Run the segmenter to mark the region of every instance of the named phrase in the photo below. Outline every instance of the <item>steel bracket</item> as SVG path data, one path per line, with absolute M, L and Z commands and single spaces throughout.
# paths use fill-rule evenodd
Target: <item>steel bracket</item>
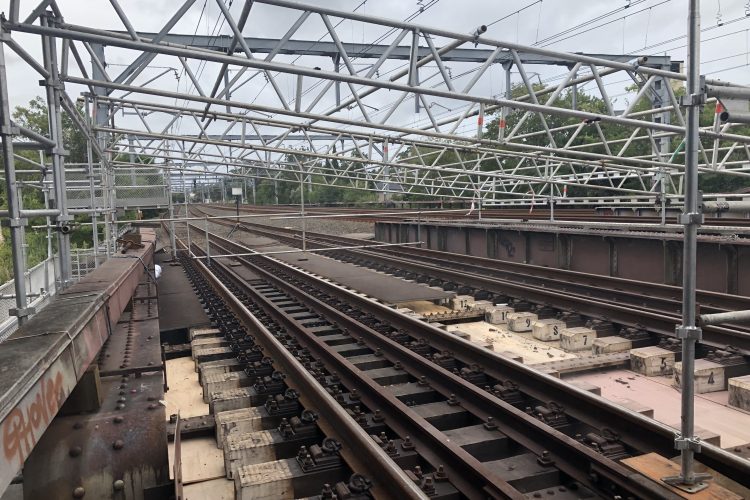
M 676 337 L 680 339 L 686 340 L 691 340 L 700 341 L 702 338 L 702 330 L 700 327 L 692 326 L 677 326 L 675 329 Z
M 27 317 L 31 315 L 35 314 L 36 311 L 34 307 L 27 307 L 25 308 L 10 308 L 8 312 L 9 316 L 15 316 L 19 318 Z
M 0 132 L 2 135 L 11 136 L 16 136 L 20 134 L 20 130 L 18 126 L 12 125 L 9 126 L 3 125 L 1 126 L 0 127 Z
M 1 221 L 0 225 L 12 228 L 23 227 L 28 225 L 28 218 L 18 217 L 20 218 L 11 218 Z
M 680 97 L 680 106 L 685 107 L 702 106 L 706 104 L 707 99 L 706 86 L 705 76 L 701 76 L 699 86 L 699 92 L 695 94 L 685 95 Z
M 675 450 L 684 450 L 689 449 L 696 453 L 701 453 L 701 442 L 700 438 L 696 437 L 688 438 L 682 437 L 682 434 L 677 433 L 675 439 Z
M 704 215 L 699 212 L 692 212 L 688 213 L 682 213 L 677 216 L 678 224 L 685 225 L 699 225 L 703 224 L 704 220 Z
M 51 153 L 63 156 L 68 156 L 70 152 L 66 149 L 62 147 L 54 147 L 51 149 Z

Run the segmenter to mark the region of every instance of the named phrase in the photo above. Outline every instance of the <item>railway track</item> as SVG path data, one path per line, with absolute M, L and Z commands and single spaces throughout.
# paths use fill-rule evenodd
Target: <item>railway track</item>
M 523 300 L 565 311 L 573 312 L 634 328 L 633 336 L 642 331 L 673 338 L 675 325 L 680 322 L 681 291 L 679 287 L 578 272 L 409 247 L 381 247 L 369 249 L 349 249 L 328 251 L 327 256 L 388 272 L 434 285 L 463 287 L 463 292 L 472 294 L 480 291 Z M 704 326 L 703 356 L 711 349 L 719 349 L 750 356 L 750 329 L 740 325 Z M 708 291 L 698 291 L 697 300 L 701 313 L 709 313 L 750 309 L 750 298 Z M 217 223 L 240 228 L 253 233 L 273 238 L 293 246 L 300 246 L 300 232 L 293 229 L 272 227 L 248 222 L 237 222 L 229 217 L 225 220 L 213 219 Z M 309 249 L 361 246 L 363 240 L 307 232 L 307 244 Z M 199 208 L 193 208 L 193 213 L 199 216 L 212 215 Z
M 328 384 L 328 392 L 338 401 L 349 405 L 350 413 L 359 423 L 384 422 L 386 429 L 373 440 L 397 462 L 414 450 L 419 459 L 406 465 L 408 479 L 425 493 L 442 488 L 446 498 L 475 497 L 519 498 L 553 494 L 558 498 L 670 498 L 671 492 L 620 464 L 621 458 L 653 451 L 669 457 L 673 452 L 673 430 L 484 349 L 287 264 L 261 255 L 192 263 L 235 312 L 243 312 L 237 303 L 248 303 L 273 326 L 263 330 L 247 315 L 241 320 L 252 324 L 258 343 L 274 343 L 270 340 L 260 341 L 258 332 L 274 337 L 299 358 L 315 379 Z M 750 464 L 714 447 L 705 446 L 701 460 L 728 476 L 749 482 Z M 212 252 L 250 253 L 250 249 L 214 234 L 209 234 Z M 286 380 L 287 386 L 296 386 L 291 374 Z M 193 245 L 193 254 L 201 255 L 200 245 Z M 382 488 L 378 477 L 373 483 Z
M 635 224 L 650 224 L 657 225 L 661 223 L 661 217 L 654 216 L 605 215 L 594 209 L 555 209 L 554 214 L 554 221 Z M 402 221 L 405 216 L 397 214 L 395 209 L 330 207 L 305 206 L 306 215 L 331 215 L 351 220 L 372 222 L 379 221 Z M 481 219 L 507 219 L 523 221 L 550 221 L 550 212 L 546 208 L 530 211 L 526 209 L 482 209 Z M 451 220 L 455 219 L 480 221 L 479 211 L 466 208 L 432 209 L 405 209 L 413 218 L 417 218 L 418 214 L 422 218 Z M 239 211 L 244 214 L 299 214 L 299 208 L 292 206 L 242 206 Z M 708 213 L 705 218 L 705 225 L 747 228 L 750 224 L 750 219 L 735 217 L 713 217 Z M 227 211 L 236 211 L 235 205 L 210 204 L 211 207 Z M 675 217 L 671 216 L 667 218 L 667 223 L 675 223 Z

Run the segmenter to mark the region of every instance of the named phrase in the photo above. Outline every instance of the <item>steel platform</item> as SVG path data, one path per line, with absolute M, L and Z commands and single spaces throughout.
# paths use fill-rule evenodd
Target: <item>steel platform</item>
M 329 279 L 339 284 L 357 291 L 388 304 L 397 304 L 405 302 L 424 300 L 432 301 L 448 299 L 455 296 L 455 292 L 448 292 L 422 284 L 405 280 L 348 263 L 341 262 L 331 258 L 315 253 L 298 251 L 293 253 L 279 253 L 272 256 L 291 265 L 297 266 L 307 271 Z M 252 244 L 245 244 L 260 252 L 281 252 L 299 250 L 292 247 L 281 245 L 272 246 L 265 242 L 262 247 L 254 248 Z

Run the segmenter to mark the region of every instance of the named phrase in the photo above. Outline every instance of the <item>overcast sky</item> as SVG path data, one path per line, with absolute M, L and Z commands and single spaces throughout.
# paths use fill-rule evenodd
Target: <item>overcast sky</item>
M 307 0 L 310 4 L 398 20 L 413 18 L 413 22 L 465 34 L 481 24 L 488 24 L 487 38 L 574 52 L 668 55 L 677 60 L 685 60 L 687 0 L 545 0 L 541 1 L 439 0 Z M 701 12 L 703 20 L 702 71 L 710 76 L 750 85 L 750 20 L 748 0 L 703 0 Z M 66 22 L 106 29 L 124 30 L 109 2 L 102 0 L 58 0 Z M 157 0 L 119 0 L 137 31 L 159 31 L 181 2 Z M 279 38 L 297 17 L 291 11 L 256 3 L 243 32 L 246 36 Z M 220 12 L 215 0 L 197 0 L 190 11 L 172 32 L 204 35 L 214 33 L 231 34 L 226 23 L 216 23 Z M 44 90 L 36 85 L 39 77 L 7 47 L 5 51 L 10 79 L 9 93 L 13 105 L 24 104 Z M 175 59 L 159 55 L 138 81 L 144 81 L 170 67 L 175 69 L 150 85 L 167 90 L 186 90 L 191 84 Z M 343 42 L 371 42 L 388 30 L 380 26 L 345 21 L 336 29 Z M 233 95 L 234 99 L 276 106 L 279 102 L 264 79 L 257 78 Z M 135 58 L 136 53 L 108 47 L 107 52 L 108 71 L 114 76 Z M 499 95 L 504 91 L 501 71 L 491 71 L 472 91 L 484 95 Z M 294 38 L 316 40 L 324 34 L 325 29 L 319 17 L 311 16 Z M 394 114 L 392 122 L 398 124 L 425 123 L 425 114 L 415 115 L 411 101 Z M 192 61 L 191 66 L 204 88 L 211 89 L 218 66 L 202 69 L 198 61 Z M 331 69 L 331 61 L 279 56 L 275 60 Z M 621 73 L 619 78 L 607 81 L 610 94 L 622 102 L 627 100 Z M 563 68 L 528 68 L 534 78 L 546 80 L 565 72 Z M 22 34 L 13 34 L 31 54 L 40 55 L 39 39 Z M 394 98 L 381 93 L 368 102 L 375 109 L 384 109 Z M 294 77 L 279 76 L 279 85 L 288 96 L 294 95 Z M 447 62 L 452 75 L 466 71 L 470 66 Z M 21 0 L 23 17 L 36 5 L 37 1 Z M 230 10 L 236 17 L 241 10 L 242 0 L 234 0 Z M 384 71 L 404 64 L 402 60 L 384 65 Z M 438 69 L 426 67 L 422 75 L 436 75 Z M 9 0 L 1 0 L 0 10 L 7 12 Z M 81 88 L 68 85 L 69 92 L 74 96 Z M 449 103 L 437 102 L 436 107 L 454 107 Z M 357 109 L 348 113 L 353 118 L 359 117 Z M 321 103 L 330 103 L 333 96 L 327 96 Z M 434 109 L 436 114 L 449 113 L 443 109 Z M 559 34 L 583 24 L 566 35 Z

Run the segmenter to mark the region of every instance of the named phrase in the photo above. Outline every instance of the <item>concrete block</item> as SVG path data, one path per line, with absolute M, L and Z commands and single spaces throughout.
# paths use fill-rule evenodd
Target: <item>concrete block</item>
M 648 376 L 667 376 L 673 373 L 675 361 L 675 353 L 671 351 L 655 346 L 632 349 L 630 353 L 631 369 L 640 374 Z
M 486 300 L 480 300 L 478 301 L 474 301 L 473 306 L 472 304 L 471 308 L 477 310 L 482 310 L 486 311 L 495 307 L 492 301 Z
M 547 341 L 555 341 L 559 340 L 561 331 L 566 328 L 565 322 L 555 319 L 550 318 L 548 319 L 539 319 L 532 323 L 532 336 L 538 340 Z
M 249 385 L 249 378 L 244 372 L 238 371 L 233 372 L 204 374 L 202 382 L 203 386 L 203 399 L 205 403 L 209 403 L 211 398 L 211 394 L 222 391 L 244 387 Z
M 218 447 L 222 447 L 226 437 L 231 434 L 242 433 L 246 433 L 263 430 L 262 425 L 262 413 L 255 407 L 245 408 L 220 412 L 215 415 L 216 427 L 216 442 Z
M 575 381 L 573 382 L 568 382 L 572 385 L 578 388 L 596 395 L 601 396 L 601 387 L 591 383 L 584 381 Z
M 618 399 L 616 403 L 634 412 L 639 413 L 645 416 L 650 418 L 654 418 L 654 409 L 631 399 L 624 398 L 622 399 Z
M 522 363 L 523 363 L 523 357 L 520 355 L 511 351 L 502 351 L 497 353 L 500 355 L 509 358 L 517 362 Z
M 449 332 L 459 337 L 466 340 L 470 340 L 470 334 L 467 333 L 459 330 L 453 330 Z
M 746 376 L 730 378 L 728 382 L 729 394 L 729 405 L 743 410 L 750 411 L 750 375 L 744 375 Z
M 514 312 L 514 308 L 507 306 L 493 306 L 495 307 L 485 310 L 485 321 L 492 324 L 507 324 L 508 320 L 507 315 Z
M 286 459 L 254 465 L 243 466 L 237 469 L 235 476 L 235 499 L 240 500 L 290 500 L 295 498 L 293 484 L 294 474 L 293 470 L 296 459 Z
M 594 341 L 597 335 L 594 330 L 584 327 L 564 328 L 560 334 L 561 348 L 566 351 L 573 352 L 591 350 Z
M 726 385 L 725 374 L 725 366 L 703 359 L 695 359 L 694 376 L 694 390 L 696 394 L 701 394 L 713 392 L 723 391 Z M 681 386 L 682 366 L 682 362 L 676 362 L 674 366 L 674 383 L 678 388 Z
M 450 299 L 452 300 L 450 304 L 453 310 L 464 310 L 473 307 L 475 302 L 473 296 L 467 295 L 458 295 Z
M 211 413 L 217 414 L 215 413 L 249 407 L 252 405 L 252 395 L 249 388 L 241 388 L 239 389 L 232 389 L 224 391 L 216 392 L 210 394 L 209 406 Z
M 224 453 L 225 469 L 228 479 L 233 479 L 238 468 L 244 466 L 275 461 L 277 458 L 275 452 L 275 443 L 274 434 L 270 431 L 257 431 L 248 433 L 236 433 L 226 436 L 223 447 Z
M 537 314 L 529 312 L 514 312 L 507 315 L 509 329 L 514 332 L 525 332 L 532 331 L 532 325 L 538 318 Z
M 215 328 L 194 327 L 189 329 L 189 338 L 191 341 L 198 338 L 205 337 L 215 337 L 221 334 L 220 330 Z
M 593 354 L 608 354 L 618 352 L 628 352 L 632 347 L 632 341 L 629 340 L 622 337 L 614 336 L 607 336 L 609 337 L 598 338 L 593 341 Z

